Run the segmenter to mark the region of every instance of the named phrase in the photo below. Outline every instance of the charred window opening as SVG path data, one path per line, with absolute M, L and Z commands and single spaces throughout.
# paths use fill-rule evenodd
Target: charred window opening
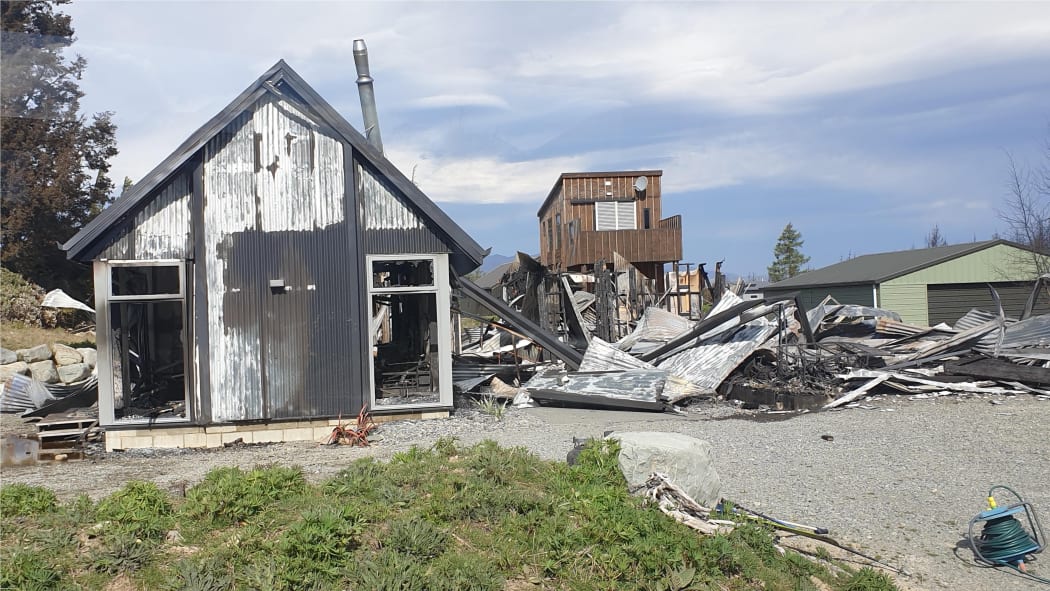
M 183 281 L 183 268 L 177 264 L 162 265 L 115 265 L 111 267 L 111 288 L 109 296 L 110 332 L 112 358 L 114 419 L 131 422 L 151 422 L 159 420 L 183 420 L 187 418 L 185 367 L 186 321 Z
M 376 288 L 385 288 L 434 286 L 434 276 L 433 261 L 425 259 L 421 260 L 372 261 L 372 285 Z
M 437 306 L 436 294 L 429 293 L 423 294 L 406 293 L 377 295 L 373 297 L 374 352 L 374 370 L 376 406 L 428 403 L 435 404 L 439 402 Z
M 369 257 L 370 283 L 373 406 L 378 409 L 411 406 L 451 405 L 451 311 L 446 258 L 442 255 L 392 255 L 384 257 Z

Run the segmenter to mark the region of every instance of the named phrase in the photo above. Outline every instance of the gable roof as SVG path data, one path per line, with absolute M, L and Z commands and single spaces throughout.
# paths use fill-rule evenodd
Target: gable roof
M 767 286 L 765 290 L 793 289 L 818 286 L 861 284 L 876 284 L 932 266 L 999 245 L 1006 245 L 1028 251 L 1024 246 L 1008 241 L 1000 239 L 972 243 L 863 255 L 818 269 L 806 272 L 791 278 Z
M 562 173 L 556 181 L 538 211 L 537 216 L 540 217 L 556 196 L 559 188 L 565 179 L 572 178 L 609 178 L 632 177 L 644 176 L 655 177 L 662 177 L 663 170 L 637 170 L 633 171 L 621 171 L 587 172 Z
M 339 138 L 347 142 L 360 157 L 385 177 L 442 233 L 446 236 L 460 258 L 457 270 L 463 273 L 480 265 L 486 253 L 471 237 L 370 143 L 282 59 L 264 73 L 235 99 L 182 143 L 179 147 L 111 204 L 62 246 L 70 259 L 89 260 L 101 249 L 98 245 L 113 229 L 127 223 L 142 204 L 174 173 L 189 161 L 213 137 L 259 99 L 269 93 L 294 103 L 332 129 Z

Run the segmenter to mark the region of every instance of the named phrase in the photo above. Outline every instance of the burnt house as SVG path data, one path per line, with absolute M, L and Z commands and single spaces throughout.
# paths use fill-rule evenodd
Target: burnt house
M 616 252 L 654 282 L 660 291 L 664 288 L 664 264 L 681 260 L 682 248 L 681 216 L 662 217 L 661 192 L 662 170 L 594 172 L 562 173 L 551 189 L 538 212 L 540 228 L 540 259 L 545 266 L 556 271 L 578 272 L 591 270 L 600 260 L 611 266 Z
M 71 258 L 93 265 L 97 319 L 100 423 L 107 428 L 107 448 L 214 446 L 238 437 L 247 442 L 316 439 L 366 405 L 375 415 L 442 416 L 452 407 L 450 280 L 479 266 L 485 251 L 383 156 L 377 129 L 365 109 L 369 138 L 358 132 L 282 59 L 63 246 Z M 372 88 L 362 47 L 354 43 L 364 107 Z

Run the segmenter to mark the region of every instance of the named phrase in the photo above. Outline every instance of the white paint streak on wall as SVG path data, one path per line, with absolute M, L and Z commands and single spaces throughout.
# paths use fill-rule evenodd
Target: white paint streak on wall
M 209 347 L 208 358 L 211 386 L 212 418 L 217 422 L 250 418 L 245 401 L 261 397 L 261 381 L 258 346 L 259 340 L 258 326 L 237 327 L 227 331 L 224 318 L 227 289 L 225 281 L 226 257 L 232 234 L 255 229 L 256 212 L 254 160 L 254 132 L 250 113 L 236 119 L 205 146 L 204 183 L 204 224 L 207 264 Z
M 261 169 L 255 174 L 260 200 L 262 227 L 263 231 L 307 231 L 326 227 L 343 221 L 342 146 L 339 142 L 322 134 L 308 117 L 289 103 L 271 96 L 257 102 L 253 118 L 255 130 L 263 135 L 259 144 Z
M 208 283 L 209 360 L 213 418 L 216 422 L 263 418 L 262 334 L 264 289 L 254 284 L 228 285 L 230 250 L 237 235 L 247 231 L 268 232 L 315 231 L 344 221 L 344 171 L 342 142 L 321 132 L 315 123 L 287 102 L 268 95 L 234 121 L 205 147 L 204 184 L 204 222 Z M 237 256 L 250 257 L 254 253 L 240 252 Z M 256 265 L 257 260 L 238 263 Z M 268 279 L 249 277 L 248 281 Z
M 359 163 L 355 163 L 356 174 L 358 181 L 358 194 L 362 196 L 360 208 L 366 230 L 392 229 L 425 229 L 425 223 L 408 207 L 398 198 L 395 192 L 363 166 Z
M 185 259 L 192 258 L 190 201 L 192 192 L 192 183 L 190 173 L 176 174 L 143 209 L 136 214 L 129 230 L 116 241 L 105 249 L 99 257 L 111 259 Z

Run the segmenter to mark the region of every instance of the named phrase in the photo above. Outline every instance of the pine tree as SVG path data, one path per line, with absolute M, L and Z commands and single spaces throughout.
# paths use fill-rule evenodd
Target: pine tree
M 774 261 L 767 269 L 769 281 L 774 282 L 792 277 L 802 272 L 802 266 L 809 262 L 810 257 L 803 255 L 800 250 L 804 242 L 801 237 L 801 233 L 794 229 L 792 224 L 788 223 L 783 230 L 774 248 Z
M 4 266 L 47 288 L 59 287 L 83 298 L 90 283 L 87 268 L 68 261 L 59 247 L 105 206 L 114 187 L 108 176 L 108 160 L 116 154 L 115 131 L 110 112 L 93 115 L 90 121 L 79 113 L 79 101 L 83 94 L 78 85 L 87 64 L 81 56 L 66 57 L 63 52 L 75 39 L 70 17 L 54 9 L 69 0 L 2 1 L 2 10 L 0 51 L 3 59 L 0 134 L 0 189 L 3 224 L 0 233 L 0 257 Z

